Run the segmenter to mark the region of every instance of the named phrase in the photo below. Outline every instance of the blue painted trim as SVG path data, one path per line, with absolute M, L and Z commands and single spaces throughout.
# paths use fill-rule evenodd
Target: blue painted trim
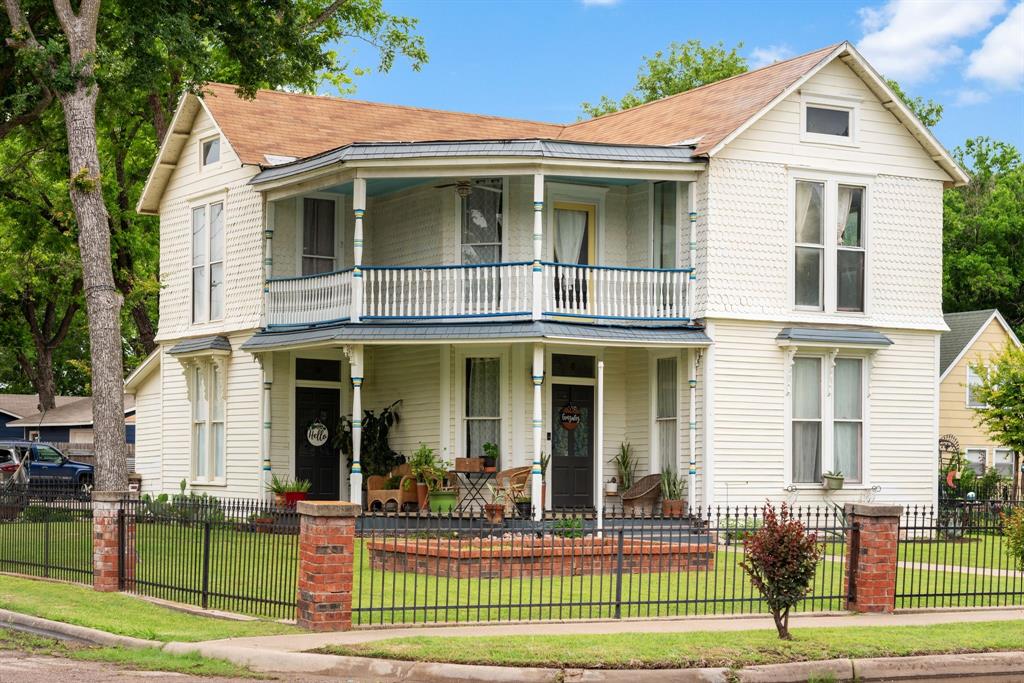
M 621 320 L 647 321 L 658 322 L 690 322 L 690 318 L 683 317 L 673 318 L 659 318 L 647 317 L 625 316 L 606 316 L 587 314 L 578 314 L 546 311 L 541 314 L 545 316 L 560 317 L 587 318 L 594 319 Z
M 362 316 L 362 320 L 413 320 L 436 319 L 449 319 L 472 318 L 523 316 L 527 316 L 531 315 L 531 311 L 522 311 L 520 312 L 486 313 L 472 314 L 431 315 L 417 316 Z
M 586 269 L 597 270 L 622 271 L 633 271 L 663 273 L 671 273 L 675 272 L 688 273 L 694 270 L 692 267 L 675 269 L 666 269 L 618 266 L 593 265 L 550 262 L 544 261 L 541 265 L 550 266 L 577 267 Z
M 361 266 L 363 270 L 378 270 L 382 271 L 387 270 L 401 271 L 406 270 L 443 270 L 464 269 L 494 267 L 507 266 L 520 266 L 531 265 L 533 261 L 521 261 L 519 262 L 509 262 L 474 264 L 436 265 L 396 266 Z
M 311 275 L 299 276 L 292 276 L 272 277 L 267 279 L 268 282 L 279 282 L 290 281 L 307 280 L 348 272 L 354 270 L 350 266 L 349 268 Z

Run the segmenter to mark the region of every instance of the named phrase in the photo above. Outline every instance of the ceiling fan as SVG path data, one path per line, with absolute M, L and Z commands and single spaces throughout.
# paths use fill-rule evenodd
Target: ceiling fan
M 434 186 L 436 190 L 449 187 L 456 187 L 456 192 L 460 197 L 465 198 L 469 196 L 474 186 L 479 189 L 500 194 L 502 189 L 480 184 L 480 181 L 474 181 L 467 179 L 460 179 L 453 183 L 450 183 Z

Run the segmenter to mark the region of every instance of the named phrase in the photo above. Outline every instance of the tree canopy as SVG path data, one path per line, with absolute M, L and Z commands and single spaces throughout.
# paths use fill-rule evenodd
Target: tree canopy
M 1001 354 L 987 363 L 976 365 L 975 370 L 981 378 L 981 383 L 972 390 L 975 398 L 985 406 L 976 410 L 978 421 L 989 432 L 993 439 L 1019 453 L 1024 453 L 1024 348 L 1009 343 Z

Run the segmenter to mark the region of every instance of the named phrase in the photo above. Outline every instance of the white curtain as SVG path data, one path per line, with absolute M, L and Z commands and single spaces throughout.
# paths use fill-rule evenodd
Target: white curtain
M 500 446 L 500 358 L 469 358 L 466 362 L 466 391 L 467 457 L 483 456 L 483 444 L 490 442 Z
M 556 210 L 555 258 L 558 263 L 579 263 L 581 249 L 586 230 L 588 213 L 582 211 L 562 210 Z
M 862 410 L 862 361 L 858 359 L 841 358 L 836 360 L 834 372 L 834 417 L 836 421 L 834 428 L 835 469 L 844 474 L 847 479 L 858 482 L 861 478 L 860 465 L 861 458 Z
M 678 441 L 677 416 L 677 358 L 659 358 L 657 364 L 656 409 L 659 457 L 661 466 L 677 472 L 677 445 Z
M 793 406 L 793 481 L 801 483 L 812 483 L 821 481 L 821 358 L 795 358 L 793 363 L 792 380 Z
M 845 240 L 845 233 L 849 216 L 854 192 L 854 188 L 840 186 L 838 189 L 838 211 L 837 215 L 838 223 L 838 229 L 837 238 L 840 245 L 847 244 Z M 859 243 L 859 236 L 854 236 L 855 238 L 850 244 L 855 245 Z
M 793 422 L 793 481 L 800 483 L 817 483 L 821 481 L 821 422 Z
M 806 225 L 812 202 L 816 203 L 819 209 L 816 213 L 820 217 L 820 184 L 805 182 L 796 182 L 796 220 L 797 242 L 820 243 L 820 233 L 817 225 Z

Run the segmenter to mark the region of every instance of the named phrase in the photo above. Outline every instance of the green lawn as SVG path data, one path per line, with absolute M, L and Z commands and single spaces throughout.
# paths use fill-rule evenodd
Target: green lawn
M 0 607 L 30 615 L 98 629 L 118 634 L 160 641 L 184 641 L 191 642 L 225 638 L 270 635 L 298 632 L 295 627 L 271 621 L 237 621 L 190 614 L 156 605 L 126 594 L 114 593 L 98 593 L 85 586 L 5 576 L 0 581 Z
M 940 565 L 955 565 L 971 567 L 980 567 L 1007 570 L 1015 569 L 1013 559 L 1010 554 L 1005 536 L 992 534 L 967 535 L 963 540 L 929 541 L 902 541 L 899 546 L 899 559 L 909 561 Z
M 155 648 L 133 649 L 127 648 L 86 646 L 42 637 L 17 631 L 0 628 L 0 650 L 11 650 L 73 659 L 83 661 L 99 662 L 116 665 L 132 671 L 162 671 L 199 676 L 243 678 L 265 678 L 249 669 L 224 660 L 204 657 L 194 653 L 186 654 L 171 654 Z
M 780 641 L 774 630 L 728 632 L 658 633 L 497 637 L 419 637 L 392 639 L 355 645 L 328 647 L 317 652 L 408 660 L 494 665 L 586 668 L 628 668 L 741 667 L 751 665 L 844 658 L 878 657 L 994 651 L 1012 651 L 1024 649 L 1024 620 L 906 627 L 854 627 L 811 629 L 793 629 L 793 641 Z

